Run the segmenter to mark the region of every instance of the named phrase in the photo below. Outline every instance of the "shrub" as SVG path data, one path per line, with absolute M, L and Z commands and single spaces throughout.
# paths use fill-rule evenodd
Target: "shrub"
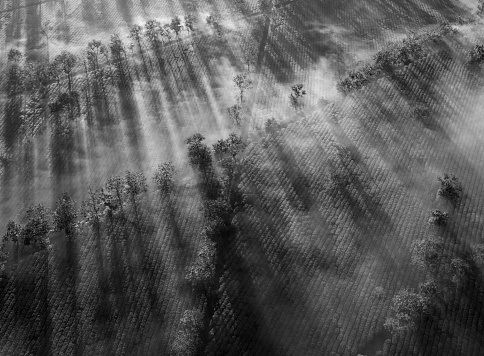
M 124 212 L 123 203 L 123 197 L 126 184 L 125 179 L 120 176 L 115 176 L 108 179 L 105 185 L 105 187 L 101 195 L 101 199 L 103 200 L 104 205 L 109 207 L 110 209 L 115 210 L 119 207 L 122 213 Z
M 236 104 L 226 109 L 229 115 L 229 116 L 235 124 L 239 127 L 241 126 L 242 122 L 241 111 L 242 109 L 240 105 Z
M 473 49 L 469 52 L 469 58 L 470 56 L 469 62 L 472 64 L 479 64 L 483 62 L 484 60 L 484 45 L 480 44 L 476 44 Z
M 447 212 L 443 212 L 440 210 L 436 209 L 431 212 L 431 216 L 429 219 L 429 224 L 434 224 L 440 226 L 445 226 L 447 223 L 449 215 Z
M 53 113 L 59 113 L 68 108 L 72 109 L 78 107 L 79 105 L 79 95 L 77 92 L 73 91 L 74 92 L 64 93 L 60 94 L 55 102 L 49 104 L 49 110 Z
M 384 50 L 382 50 L 376 53 L 373 58 L 376 66 L 377 66 L 383 70 L 390 70 L 395 63 L 395 59 L 396 55 L 395 52 L 394 45 L 389 48 Z
M 473 256 L 476 263 L 481 265 L 484 264 L 484 245 L 482 242 L 481 244 L 477 244 L 473 245 L 472 249 L 473 251 Z
M 248 146 L 244 141 L 241 136 L 234 134 L 236 133 L 231 133 L 226 140 L 218 140 L 213 146 L 214 155 L 219 162 L 224 158 L 229 157 L 235 160 L 236 156 L 244 150 Z
M 75 225 L 75 221 L 78 215 L 77 211 L 75 207 L 75 203 L 69 195 L 68 193 L 63 193 L 61 197 L 57 200 L 55 209 L 52 216 L 53 218 L 54 228 L 58 231 L 65 230 L 66 236 L 71 236 L 73 229 Z
M 414 117 L 418 120 L 424 122 L 426 122 L 430 115 L 430 111 L 427 105 L 420 104 L 416 106 L 413 111 Z
M 272 119 L 267 119 L 265 123 L 265 132 L 268 134 L 270 134 L 274 135 L 281 129 L 281 125 L 277 122 L 275 118 L 270 118 Z
M 455 257 L 457 258 L 453 258 L 450 262 L 450 266 L 452 274 L 451 280 L 457 285 L 460 285 L 465 277 L 469 275 L 471 271 L 471 267 L 470 266 L 466 261 L 461 258 Z
M 17 245 L 21 243 L 21 238 L 22 226 L 18 224 L 14 221 L 10 220 L 7 224 L 7 231 L 5 235 L 3 237 L 3 242 L 11 241 L 15 243 Z
M 303 89 L 303 84 L 296 84 L 298 85 L 293 85 L 291 88 L 292 92 L 289 97 L 290 101 L 290 104 L 293 109 L 297 111 L 301 110 L 303 106 L 303 103 L 301 102 L 302 98 L 306 95 L 306 90 Z
M 89 186 L 88 200 L 82 202 L 80 212 L 85 221 L 91 224 L 95 227 L 99 227 L 100 223 L 100 220 L 104 214 L 105 204 L 103 200 L 104 193 L 101 188 L 94 190 Z
M 395 316 L 387 318 L 384 325 L 388 330 L 394 334 L 398 334 L 415 328 L 416 322 L 421 314 L 429 313 L 429 307 L 430 301 L 425 297 L 419 293 L 417 293 L 410 289 L 402 289 L 393 297 L 391 310 Z
M 436 274 L 441 269 L 442 265 L 445 265 L 448 260 L 448 257 L 446 252 L 445 247 L 444 241 L 440 238 L 433 236 L 429 238 L 419 240 L 413 243 L 412 259 L 412 263 L 428 271 L 432 274 Z
M 477 8 L 477 15 L 482 17 L 483 15 L 484 17 L 484 0 L 479 0 Z
M 26 214 L 27 222 L 22 229 L 21 234 L 21 239 L 25 245 L 35 244 L 41 248 L 46 248 L 48 243 L 48 239 L 47 235 L 50 231 L 51 227 L 50 223 L 48 219 L 48 211 L 43 205 L 39 204 L 29 208 Z
M 214 283 L 216 258 L 216 254 L 215 243 L 206 238 L 202 233 L 203 238 L 202 245 L 194 262 L 187 268 L 185 278 L 195 291 L 196 290 L 208 294 L 210 293 Z
M 1 243 L 0 246 L 0 282 L 1 280 L 1 273 L 2 275 L 5 271 L 5 267 L 6 261 L 8 257 L 8 253 L 6 252 L 5 251 L 5 243 Z
M 199 310 L 193 309 L 191 310 L 185 310 L 180 321 L 181 326 L 177 333 L 174 341 L 172 345 L 171 352 L 173 356 L 186 356 L 193 355 L 196 353 L 200 340 L 199 333 L 203 323 L 203 315 Z
M 441 183 L 441 187 L 438 191 L 438 195 L 443 196 L 455 203 L 461 198 L 462 188 L 456 177 L 452 174 L 450 175 L 445 173 L 443 177 L 438 177 L 439 182 Z
M 188 154 L 190 165 L 198 169 L 202 172 L 206 172 L 211 167 L 212 163 L 212 158 L 210 150 L 207 145 L 203 143 L 205 137 L 199 133 L 197 133 L 187 138 L 185 142 L 188 146 Z
M 170 162 L 166 163 L 160 164 L 159 165 L 153 176 L 153 180 L 161 193 L 167 194 L 172 191 L 175 185 L 175 181 L 174 176 L 176 172 L 175 166 Z

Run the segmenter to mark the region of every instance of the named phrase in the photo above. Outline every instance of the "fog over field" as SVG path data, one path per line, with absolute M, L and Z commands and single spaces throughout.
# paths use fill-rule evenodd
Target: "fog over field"
M 484 0 L 1 0 L 0 9 L 0 355 L 387 355 L 484 355 L 484 160 Z

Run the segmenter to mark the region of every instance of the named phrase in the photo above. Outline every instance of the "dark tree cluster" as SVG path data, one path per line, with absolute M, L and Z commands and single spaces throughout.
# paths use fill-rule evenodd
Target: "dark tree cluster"
M 44 249 L 49 245 L 48 235 L 52 229 L 49 212 L 45 206 L 38 204 L 27 209 L 24 220 L 26 221 L 24 225 L 19 224 L 14 221 L 9 221 L 7 225 L 7 230 L 3 238 L 4 241 L 12 241 L 17 247 L 20 245 L 34 245 Z

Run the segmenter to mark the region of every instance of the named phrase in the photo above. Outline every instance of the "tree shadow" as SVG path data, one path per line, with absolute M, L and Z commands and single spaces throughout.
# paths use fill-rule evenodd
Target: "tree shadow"
M 34 61 L 42 59 L 42 55 L 41 51 L 42 47 L 41 28 L 41 8 L 42 4 L 38 3 L 38 0 L 26 0 L 26 21 L 25 23 L 27 28 L 26 31 L 27 38 L 26 43 L 26 55 L 28 61 Z
M 52 329 L 51 304 L 49 286 L 49 253 L 46 251 L 40 251 L 20 263 L 17 267 L 17 271 L 11 278 L 14 285 L 13 290 L 14 305 L 12 305 L 14 317 L 20 328 L 24 329 L 28 338 L 16 341 L 24 343 L 15 345 L 17 350 L 27 349 L 30 354 L 48 355 L 52 354 L 52 345 L 51 340 L 53 328 Z
M 236 248 L 235 233 L 225 237 L 224 246 L 220 248 L 224 269 L 221 281 L 220 298 L 211 321 L 212 334 L 205 350 L 205 354 L 231 354 L 278 355 L 282 354 L 282 350 L 270 340 L 263 336 L 263 319 L 261 307 L 256 302 L 257 290 L 251 278 L 250 268 Z M 227 308 L 231 308 L 233 322 L 227 318 Z

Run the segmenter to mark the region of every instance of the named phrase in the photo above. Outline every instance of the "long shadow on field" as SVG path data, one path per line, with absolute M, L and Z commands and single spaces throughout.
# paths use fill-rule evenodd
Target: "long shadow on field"
M 54 177 L 54 186 L 58 188 L 64 187 L 63 178 L 75 172 L 75 166 L 73 161 L 75 146 L 74 133 L 72 130 L 72 125 L 70 122 L 66 122 L 67 118 L 59 116 L 54 117 L 52 124 L 53 125 L 50 140 L 50 146 L 51 170 Z
M 14 320 L 16 320 L 26 332 L 27 339 L 23 338 L 17 341 L 24 344 L 15 346 L 19 350 L 25 347 L 28 349 L 30 354 L 41 355 L 52 355 L 51 340 L 52 335 L 51 302 L 49 294 L 49 256 L 47 251 L 41 251 L 22 262 L 18 267 L 17 273 L 13 277 L 15 285 L 14 292 L 15 301 L 13 306 L 15 315 Z
M 20 94 L 16 95 L 9 95 L 9 98 L 5 106 L 5 114 L 3 117 L 3 126 L 2 131 L 4 138 L 5 147 L 7 151 L 12 149 L 18 138 L 22 120 L 21 119 L 21 112 L 22 98 Z
M 21 199 L 23 206 L 30 206 L 35 196 L 34 187 L 35 164 L 34 145 L 32 141 L 28 139 L 19 149 L 21 155 L 21 159 L 19 163 L 20 167 L 19 166 L 21 182 L 18 182 L 22 185 Z
M 131 25 L 133 17 L 132 10 L 131 12 L 132 4 L 132 0 L 116 0 L 116 5 L 117 9 L 121 14 L 124 21 L 129 25 Z
M 222 247 L 225 270 L 223 277 L 221 277 L 222 285 L 225 285 L 224 292 L 220 300 L 219 307 L 215 311 L 211 324 L 214 333 L 205 351 L 206 355 L 225 354 L 237 354 L 270 355 L 278 355 L 282 353 L 273 342 L 262 336 L 262 312 L 256 302 L 257 291 L 254 285 L 249 271 L 250 267 L 246 263 L 236 248 L 234 234 L 232 234 Z M 229 318 L 233 317 L 233 323 Z
M 58 266 L 59 270 L 57 274 L 61 277 L 60 281 L 61 285 L 65 287 L 68 296 L 65 301 L 68 305 L 67 308 L 63 308 L 63 311 L 69 315 L 68 324 L 64 326 L 64 332 L 67 333 L 74 344 L 74 355 L 82 355 L 84 346 L 82 340 L 78 337 L 80 336 L 78 310 L 79 306 L 77 293 L 78 279 L 78 274 L 80 270 L 79 261 L 79 255 L 78 251 L 79 247 L 76 239 L 81 238 L 76 231 L 72 237 L 66 237 L 62 232 L 58 238 L 65 240 L 60 244 L 65 246 L 65 254 L 60 251 L 60 255 L 64 257 L 59 262 Z
M 26 28 L 27 26 L 26 33 L 27 37 L 26 44 L 26 55 L 28 61 L 35 61 L 41 59 L 41 53 L 38 51 L 41 50 L 41 40 L 42 40 L 40 32 L 41 26 L 41 7 L 42 5 L 38 3 L 38 0 L 27 0 L 26 5 Z
M 123 87 L 118 89 L 119 100 L 121 104 L 122 118 L 126 122 L 128 144 L 131 151 L 131 162 L 142 163 L 143 154 L 142 150 L 144 149 L 145 145 L 142 135 L 140 133 L 141 124 L 137 104 L 132 91 L 129 87 Z
M 297 159 L 289 145 L 282 144 L 279 140 L 275 140 L 274 148 L 276 152 L 276 157 L 278 158 L 278 162 L 285 176 L 289 179 L 291 186 L 295 193 L 299 201 L 293 201 L 291 198 L 291 203 L 294 208 L 303 210 L 304 211 L 309 211 L 314 202 L 313 196 L 310 191 L 310 184 L 309 179 L 298 166 Z
M 6 43 L 12 42 L 15 40 L 19 40 L 21 37 L 22 23 L 23 25 L 22 16 L 22 9 L 20 8 L 16 8 L 12 11 L 12 15 L 11 20 L 7 25 L 5 29 L 5 33 Z
M 90 28 L 103 28 L 107 30 L 111 29 L 112 27 L 111 23 L 108 20 L 109 18 L 107 6 L 105 1 L 100 2 L 93 0 L 81 0 L 82 12 L 82 17 L 83 21 L 87 23 Z

